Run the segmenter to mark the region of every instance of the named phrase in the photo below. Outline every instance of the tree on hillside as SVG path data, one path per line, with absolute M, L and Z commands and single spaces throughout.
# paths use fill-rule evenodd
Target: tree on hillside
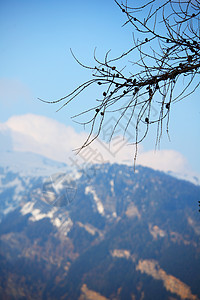
M 122 53 L 117 57 L 111 57 L 111 50 L 106 53 L 103 61 L 99 60 L 96 55 L 96 51 L 94 51 L 94 66 L 87 66 L 78 60 L 72 52 L 73 58 L 83 67 L 91 71 L 91 78 L 79 86 L 67 95 L 60 99 L 53 101 L 43 101 L 49 103 L 61 103 L 60 109 L 70 103 L 74 98 L 78 96 L 86 89 L 93 85 L 97 86 L 98 99 L 95 99 L 94 106 L 73 116 L 75 120 L 79 121 L 81 117 L 87 118 L 81 124 L 90 126 L 90 132 L 84 143 L 79 150 L 85 148 L 100 135 L 104 123 L 108 114 L 118 114 L 117 120 L 111 134 L 110 139 L 113 137 L 122 119 L 126 124 L 124 127 L 124 135 L 126 135 L 130 125 L 134 122 L 135 130 L 135 139 L 131 142 L 136 145 L 135 159 L 137 155 L 137 145 L 146 137 L 150 127 L 153 123 L 157 124 L 156 146 L 159 143 L 163 132 L 163 127 L 168 132 L 170 113 L 175 102 L 180 101 L 195 91 L 199 85 L 200 63 L 200 24 L 199 20 L 200 8 L 200 1 L 194 0 L 161 0 L 139 1 L 140 5 L 135 4 L 135 1 L 114 1 L 126 18 L 126 22 L 122 25 L 131 27 L 133 35 L 133 46 Z M 155 109 L 158 113 L 155 117 Z M 183 86 L 181 90 L 178 87 Z

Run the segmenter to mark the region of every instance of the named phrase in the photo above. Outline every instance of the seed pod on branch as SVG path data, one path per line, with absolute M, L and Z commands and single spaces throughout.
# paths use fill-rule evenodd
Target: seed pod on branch
M 200 73 L 200 39 L 199 30 L 200 2 L 196 0 L 190 0 L 186 1 L 178 0 L 159 0 L 139 1 L 138 4 L 132 1 L 121 1 L 113 0 L 127 19 L 123 26 L 131 25 L 134 38 L 134 45 L 125 51 L 117 57 L 109 58 L 110 50 L 105 55 L 104 60 L 100 61 L 94 51 L 94 67 L 83 65 L 75 56 L 71 50 L 74 58 L 81 66 L 90 70 L 92 74 L 92 79 L 88 80 L 64 97 L 54 101 L 39 100 L 49 103 L 62 103 L 61 109 L 93 84 L 97 84 L 96 87 L 104 85 L 104 91 L 99 93 L 100 97 L 96 106 L 79 113 L 75 117 L 85 116 L 90 111 L 96 109 L 96 112 L 90 120 L 86 119 L 83 124 L 90 125 L 90 131 L 88 137 L 83 145 L 78 149 L 80 150 L 86 147 L 100 135 L 106 116 L 110 114 L 118 114 L 116 118 L 116 124 L 113 129 L 112 136 L 122 120 L 127 123 L 124 127 L 126 133 L 134 118 L 136 119 L 135 128 L 135 140 L 131 141 L 137 145 L 147 136 L 150 125 L 157 122 L 157 133 L 156 144 L 159 142 L 163 132 L 163 124 L 166 119 L 166 130 L 168 134 L 169 115 L 173 107 L 174 102 L 179 101 L 191 94 L 199 87 L 200 83 L 199 77 Z M 144 134 L 140 130 L 140 126 L 144 126 L 144 116 L 147 115 L 145 122 L 147 126 Z M 125 74 L 125 68 L 121 69 L 121 64 L 124 60 L 129 73 Z M 181 80 L 184 75 L 184 85 L 181 92 L 179 88 Z M 157 117 L 152 116 L 152 109 L 157 111 Z M 99 119 L 98 113 L 101 109 L 102 118 Z M 97 125 L 97 134 L 94 131 Z M 139 57 L 136 61 L 133 59 Z M 136 151 L 135 160 L 137 153 L 137 146 Z

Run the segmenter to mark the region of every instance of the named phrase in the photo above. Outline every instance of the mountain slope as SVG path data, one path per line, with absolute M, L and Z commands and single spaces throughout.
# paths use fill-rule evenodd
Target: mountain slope
M 65 176 L 61 173 L 53 177 L 53 189 L 49 181 L 42 177 L 32 176 L 26 186 L 26 193 L 16 194 L 16 190 L 10 190 L 11 182 L 24 177 L 3 168 L 3 177 L 7 183 L 1 186 L 1 205 L 9 199 L 11 205 L 17 204 L 12 212 L 6 212 L 2 218 L 0 229 L 0 262 L 1 266 L 0 277 L 0 299 L 181 299 L 200 299 L 200 293 L 200 250 L 200 224 L 198 208 L 198 202 L 200 194 L 200 187 L 148 168 L 138 167 L 134 173 L 133 168 L 122 165 L 106 165 L 96 166 L 93 177 L 88 178 L 86 171 L 80 174 L 79 178 L 67 171 Z

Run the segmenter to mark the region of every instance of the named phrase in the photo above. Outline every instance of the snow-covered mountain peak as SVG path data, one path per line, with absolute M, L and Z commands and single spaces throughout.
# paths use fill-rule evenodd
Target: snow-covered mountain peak
M 24 176 L 26 175 L 29 176 L 45 176 L 60 171 L 64 171 L 69 170 L 69 168 L 66 164 L 55 161 L 52 160 L 40 155 L 34 153 L 28 152 L 6 151 L 0 153 L 0 167 L 4 167 L 3 168 L 13 172 L 17 172 Z

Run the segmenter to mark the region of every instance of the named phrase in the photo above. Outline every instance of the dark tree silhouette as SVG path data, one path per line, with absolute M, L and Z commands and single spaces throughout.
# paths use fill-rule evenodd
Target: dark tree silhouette
M 199 85 L 200 63 L 200 24 L 199 20 L 200 8 L 200 2 L 196 0 L 163 0 L 139 1 L 140 5 L 133 7 L 135 1 L 124 1 L 120 4 L 118 0 L 113 0 L 128 20 L 122 26 L 132 26 L 133 36 L 133 47 L 114 58 L 110 58 L 111 50 L 106 53 L 103 61 L 99 61 L 94 50 L 94 66 L 87 66 L 83 64 L 77 59 L 71 50 L 73 56 L 78 63 L 83 67 L 91 71 L 91 79 L 77 87 L 74 91 L 60 99 L 53 101 L 39 100 L 49 103 L 61 103 L 62 105 L 58 110 L 64 107 L 91 85 L 97 85 L 100 91 L 99 99 L 94 103 L 94 107 L 88 109 L 72 117 L 76 119 L 86 115 L 87 120 L 79 124 L 90 125 L 90 132 L 86 140 L 79 150 L 87 146 L 99 136 L 107 115 L 118 113 L 117 120 L 109 140 L 111 140 L 121 121 L 125 119 L 124 135 L 130 126 L 134 121 L 135 129 L 135 140 L 131 142 L 136 145 L 135 160 L 137 155 L 137 146 L 146 136 L 152 123 L 157 123 L 157 129 L 156 146 L 159 142 L 163 132 L 164 120 L 167 133 L 168 133 L 169 118 L 173 103 L 181 100 L 195 91 Z M 156 116 L 152 112 L 154 107 L 158 113 Z M 180 84 L 182 87 L 180 91 Z

